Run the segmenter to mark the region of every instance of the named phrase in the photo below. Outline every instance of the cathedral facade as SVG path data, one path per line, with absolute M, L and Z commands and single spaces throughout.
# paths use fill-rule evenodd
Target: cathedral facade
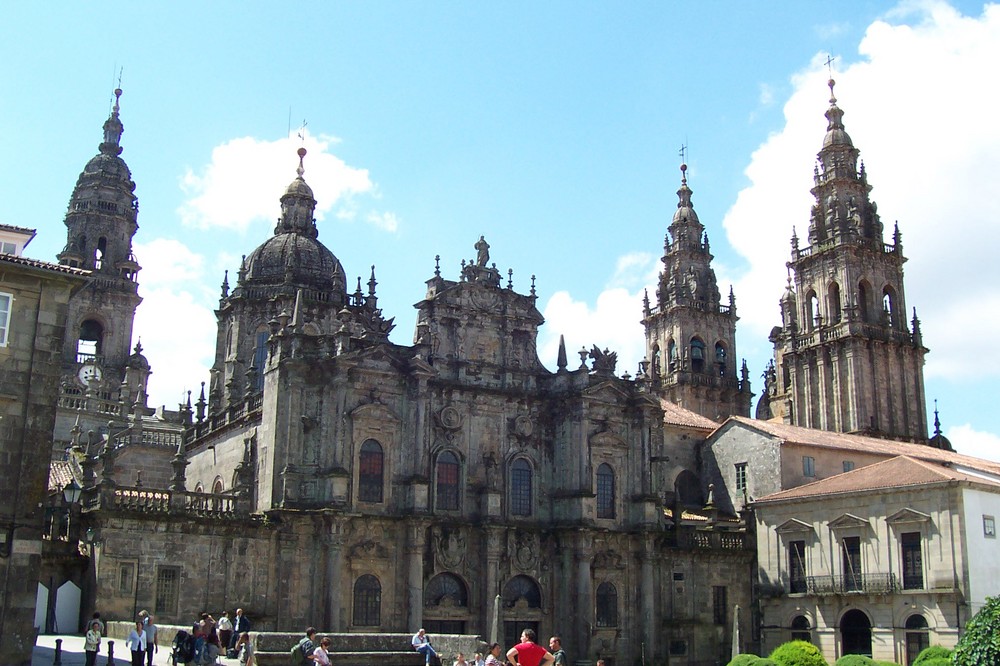
M 561 345 L 555 371 L 542 366 L 535 347 L 542 318 L 534 285 L 523 294 L 495 268 L 486 238 L 470 239 L 476 255 L 433 270 L 422 287 L 412 345 L 389 340 L 395 322 L 380 309 L 374 266 L 352 284 L 344 263 L 320 241 L 304 148 L 296 175 L 276 200 L 282 214 L 271 235 L 245 255 L 231 282 L 226 273 L 218 303 L 215 358 L 201 393 L 172 412 L 150 410 L 145 397 L 153 366 L 131 340 L 140 266 L 130 251 L 139 213 L 131 175 L 120 155 L 123 130 L 116 101 L 96 157 L 87 164 L 71 197 L 61 264 L 91 271 L 91 282 L 70 304 L 53 450 L 69 456 L 84 489 L 84 555 L 75 579 L 83 589 L 83 607 L 126 619 L 146 607 L 164 623 L 186 624 L 199 611 L 244 608 L 259 629 L 296 630 L 311 624 L 324 631 L 474 633 L 510 645 L 525 627 L 560 636 L 575 661 L 711 664 L 728 659 L 735 621 L 746 650 L 756 644 L 755 548 L 737 488 L 712 486 L 703 468 L 703 443 L 725 418 L 749 416 L 752 395 L 746 364 L 737 364 L 735 294 L 722 299 L 706 232 L 695 211 L 683 166 L 676 212 L 669 222 L 656 292 L 636 315 L 644 323 L 647 355 L 634 378 L 621 372 L 614 351 L 595 347 L 571 361 Z M 833 100 L 816 179 L 808 248 L 793 242 L 790 285 L 782 301 L 783 325 L 771 332 L 776 354 L 756 415 L 811 427 L 926 441 L 919 321 L 905 322 L 900 233 L 887 245 L 864 171 Z
M 304 148 L 297 173 L 278 201 L 282 213 L 272 235 L 245 256 L 232 281 L 225 276 L 217 313 L 216 355 L 206 388 L 172 414 L 147 409 L 144 392 L 152 369 L 138 346 L 128 354 L 139 266 L 129 250 L 138 208 L 130 175 L 119 155 L 122 128 L 116 103 L 97 156 L 87 165 L 67 213 L 68 242 L 60 261 L 93 271 L 94 289 L 76 304 L 69 321 L 55 450 L 69 450 L 84 486 L 84 610 L 93 607 L 120 618 L 146 607 L 164 623 L 185 623 L 200 610 L 243 607 L 260 629 L 295 630 L 311 624 L 326 631 L 476 633 L 511 645 L 525 627 L 560 636 L 575 660 L 629 663 L 640 658 L 696 664 L 724 659 L 735 620 L 750 638 L 750 615 L 734 616 L 733 606 L 750 608 L 752 546 L 740 517 L 718 513 L 699 478 L 697 446 L 716 425 L 712 418 L 749 411 L 749 383 L 735 378 L 734 305 L 721 306 L 707 247 L 688 245 L 688 234 L 702 231 L 686 194 L 685 221 L 671 226 L 679 259 L 665 262 L 664 290 L 697 272 L 698 294 L 684 293 L 681 305 L 646 310 L 666 355 L 670 339 L 700 335 L 711 363 L 677 366 L 645 364 L 637 377 L 620 376 L 615 353 L 595 347 L 570 363 L 563 347 L 555 372 L 539 362 L 535 341 L 542 322 L 534 286 L 522 294 L 493 265 L 485 237 L 474 243 L 475 257 L 459 262 L 451 275 L 438 264 L 422 288 L 412 345 L 388 340 L 395 323 L 379 308 L 375 268 L 352 289 L 341 261 L 319 240 Z M 690 402 L 664 392 L 677 384 L 690 388 Z

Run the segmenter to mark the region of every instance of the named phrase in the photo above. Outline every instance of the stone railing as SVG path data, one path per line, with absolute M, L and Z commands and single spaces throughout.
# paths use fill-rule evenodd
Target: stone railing
M 117 487 L 108 492 L 110 503 L 110 508 L 117 510 L 137 511 L 145 513 L 167 513 L 170 509 L 170 495 L 168 491 L 151 490 L 140 488 L 127 488 Z
M 182 513 L 203 517 L 232 517 L 245 512 L 234 495 L 190 492 L 186 491 L 178 493 L 167 490 L 148 489 L 139 487 L 113 487 L 100 490 L 97 500 L 84 503 L 89 508 L 97 508 L 153 514 Z
M 314 639 L 317 646 L 323 637 L 330 638 L 329 654 L 333 663 L 348 664 L 352 666 L 421 666 L 424 662 L 424 657 L 412 649 L 410 634 L 366 633 L 325 633 L 321 631 L 316 634 Z M 303 633 L 251 632 L 250 639 L 254 647 L 255 662 L 259 666 L 286 666 L 289 662 L 289 650 L 303 637 Z M 441 658 L 441 663 L 451 663 L 459 651 L 468 656 L 485 651 L 485 644 L 478 635 L 450 635 L 434 634 L 429 637 L 435 650 Z
M 751 550 L 751 543 L 746 534 L 741 532 L 731 532 L 690 528 L 680 528 L 680 529 L 668 532 L 665 545 L 671 547 L 689 550 L 713 550 L 734 551 Z
M 195 441 L 214 432 L 225 429 L 233 425 L 241 422 L 248 417 L 254 417 L 260 414 L 262 403 L 262 397 L 261 393 L 255 393 L 239 403 L 232 405 L 227 409 L 215 414 L 210 415 L 203 420 L 192 425 L 187 432 L 187 442 Z

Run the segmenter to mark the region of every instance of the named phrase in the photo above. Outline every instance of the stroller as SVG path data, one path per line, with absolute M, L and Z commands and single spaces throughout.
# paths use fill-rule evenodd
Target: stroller
M 194 659 L 195 654 L 195 641 L 193 636 L 189 633 L 183 630 L 179 630 L 175 636 L 172 645 L 171 659 L 174 666 L 186 664 Z

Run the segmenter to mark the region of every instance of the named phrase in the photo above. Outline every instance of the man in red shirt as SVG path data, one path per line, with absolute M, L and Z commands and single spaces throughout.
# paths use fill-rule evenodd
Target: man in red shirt
M 521 635 L 521 643 L 510 649 L 506 654 L 508 662 L 513 666 L 549 666 L 553 663 L 554 659 L 553 655 L 540 646 L 535 643 L 536 635 L 532 629 L 525 629 Z

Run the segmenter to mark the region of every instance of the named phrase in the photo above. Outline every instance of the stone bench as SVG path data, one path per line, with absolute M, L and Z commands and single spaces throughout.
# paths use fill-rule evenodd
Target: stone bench
M 316 643 L 325 636 L 331 639 L 330 651 L 331 661 L 340 666 L 423 666 L 424 658 L 411 647 L 412 634 L 340 633 L 317 632 L 315 639 Z M 255 660 L 258 666 L 286 666 L 290 663 L 289 650 L 303 638 L 303 633 L 269 632 L 250 632 L 250 639 L 254 647 Z M 459 651 L 469 657 L 485 649 L 485 645 L 478 635 L 432 635 L 431 641 L 444 663 L 450 663 Z

